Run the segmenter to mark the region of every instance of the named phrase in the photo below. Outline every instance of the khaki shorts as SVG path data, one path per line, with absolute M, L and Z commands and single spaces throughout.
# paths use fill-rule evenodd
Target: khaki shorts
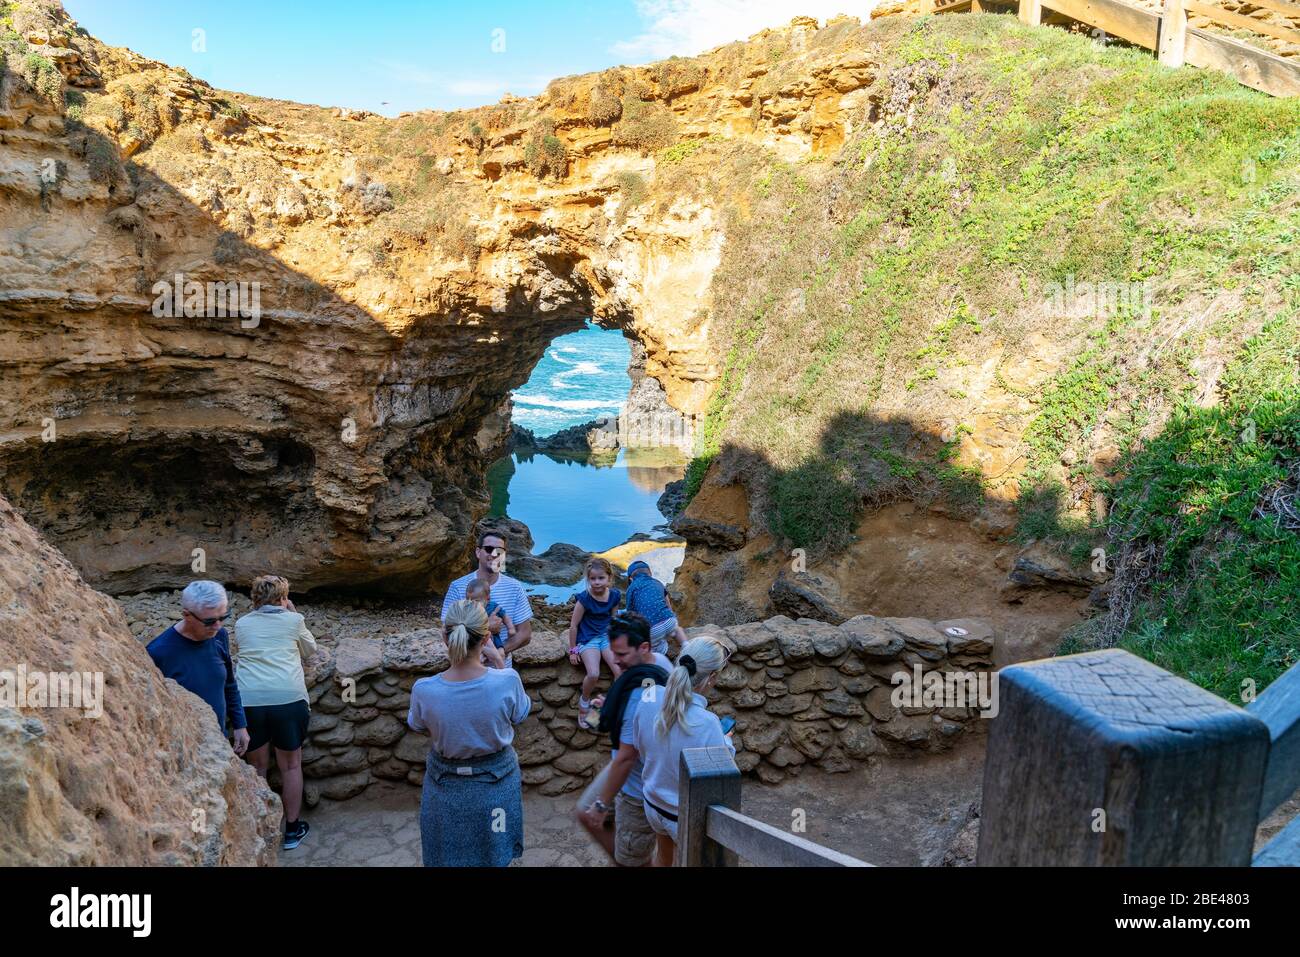
M 620 791 L 615 798 L 615 860 L 620 866 L 637 867 L 649 865 L 654 852 L 656 836 L 646 818 L 643 801 L 632 799 Z

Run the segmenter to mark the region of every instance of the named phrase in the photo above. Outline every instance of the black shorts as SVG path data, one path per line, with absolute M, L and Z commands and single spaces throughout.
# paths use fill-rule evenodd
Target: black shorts
M 310 714 L 307 700 L 299 700 L 291 703 L 268 706 L 248 706 L 244 708 L 250 738 L 248 750 L 255 750 L 269 743 L 278 750 L 291 751 L 301 748 L 306 739 Z

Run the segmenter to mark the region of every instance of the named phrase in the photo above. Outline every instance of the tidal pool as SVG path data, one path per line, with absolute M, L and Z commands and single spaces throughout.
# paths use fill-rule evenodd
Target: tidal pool
M 635 533 L 669 534 L 666 521 L 655 504 L 667 485 L 684 476 L 686 460 L 678 451 L 669 449 L 621 450 L 613 457 L 554 457 L 541 453 L 515 453 L 495 463 L 487 474 L 492 496 L 490 515 L 506 515 L 527 525 L 534 538 L 534 554 L 540 554 L 555 542 L 565 542 L 595 553 L 626 543 Z M 667 583 L 681 560 L 682 546 L 665 545 L 651 565 L 656 576 Z M 575 592 L 577 583 L 571 587 L 528 584 L 529 593 L 545 595 L 550 602 L 562 602 Z

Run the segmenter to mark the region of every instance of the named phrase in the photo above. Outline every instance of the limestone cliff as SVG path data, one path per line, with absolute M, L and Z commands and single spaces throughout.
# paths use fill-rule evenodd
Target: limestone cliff
M 0 502 L 0 865 L 274 865 L 279 845 L 281 814 L 279 800 L 249 766 L 234 756 L 206 703 L 160 675 L 140 643 L 134 639 L 118 604 L 89 588 L 62 556 L 39 537 L 4 499 Z M 78 698 L 53 699 L 51 675 L 92 676 L 80 689 Z
M 42 91 L 42 77 L 9 70 L 4 79 L 0 137 L 0 487 L 96 585 L 115 592 L 180 583 L 192 576 L 198 548 L 207 574 L 233 581 L 273 567 L 301 586 L 420 588 L 445 580 L 486 500 L 482 474 L 509 427 L 500 409 L 554 336 L 576 329 L 586 315 L 624 330 L 646 348 L 646 370 L 683 414 L 702 412 L 720 368 L 709 339 L 711 288 L 738 179 L 769 155 L 792 161 L 832 155 L 863 119 L 875 41 L 850 19 L 821 28 L 808 18 L 695 58 L 557 80 L 541 96 L 462 113 L 414 113 L 395 119 L 221 93 L 189 75 L 84 36 L 53 3 L 23 2 L 14 23 L 77 87 Z M 180 292 L 207 283 L 244 283 L 259 295 L 259 316 L 167 315 L 157 292 L 179 282 Z

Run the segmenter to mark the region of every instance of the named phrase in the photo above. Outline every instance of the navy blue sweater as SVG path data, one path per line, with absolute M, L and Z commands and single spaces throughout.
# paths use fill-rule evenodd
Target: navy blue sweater
M 164 676 L 176 680 L 180 685 L 204 700 L 213 708 L 222 732 L 226 734 L 226 721 L 229 716 L 231 729 L 247 728 L 247 724 L 235 678 L 227 631 L 222 627 L 211 640 L 194 641 L 181 635 L 173 625 L 149 643 L 146 650 Z

